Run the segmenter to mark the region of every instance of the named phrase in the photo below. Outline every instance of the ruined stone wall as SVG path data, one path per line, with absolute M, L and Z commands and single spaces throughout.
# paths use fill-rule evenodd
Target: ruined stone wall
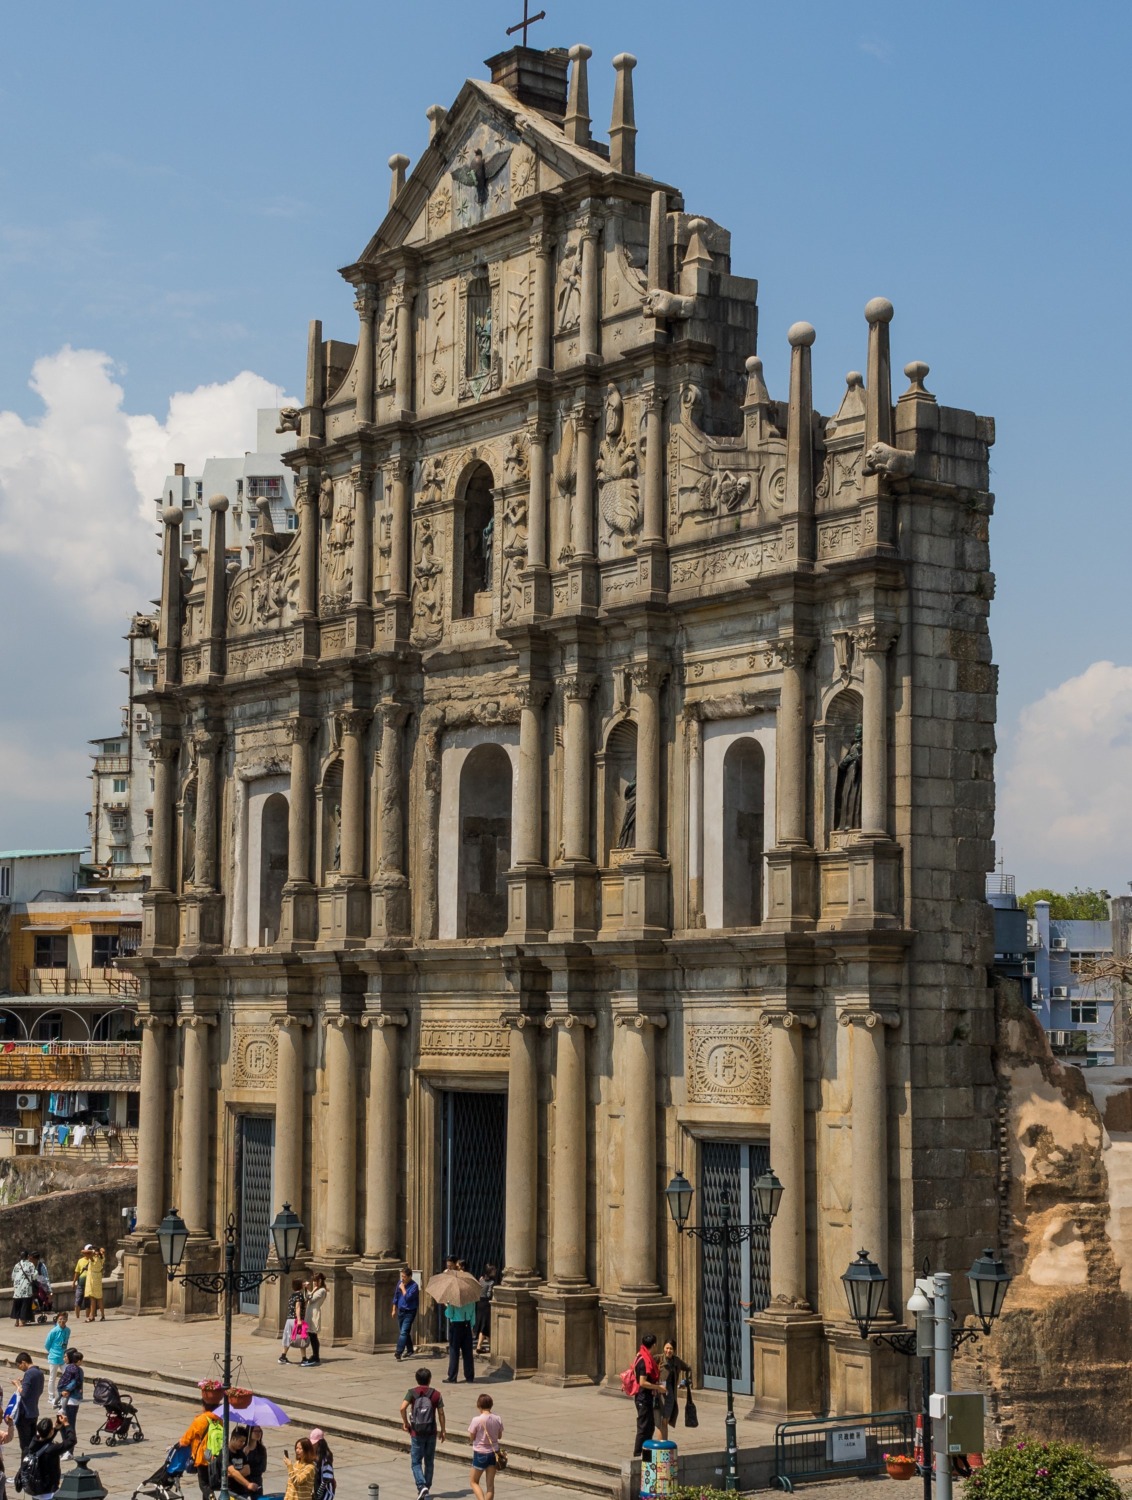
M 1132 1411 L 1132 1299 L 1132 1074 L 1120 1069 L 1079 1069 L 1055 1060 L 1036 1018 L 1024 1007 L 1012 982 L 1001 980 L 998 989 L 997 1073 L 999 1094 L 1002 1242 L 1014 1279 L 996 1332 L 973 1346 L 973 1355 L 957 1364 L 956 1386 L 975 1382 L 990 1391 L 990 1416 L 997 1437 L 1065 1438 L 1092 1444 L 1109 1458 L 1126 1458 L 1132 1450 L 1129 1434 Z

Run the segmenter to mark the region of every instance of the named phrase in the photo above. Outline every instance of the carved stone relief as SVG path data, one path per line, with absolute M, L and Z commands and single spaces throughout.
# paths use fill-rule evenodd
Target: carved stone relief
M 455 223 L 461 228 L 482 222 L 486 218 L 507 211 L 511 205 L 511 160 L 517 136 L 508 139 L 495 124 L 481 119 L 471 129 L 457 150 L 454 163 L 450 169 Z
M 377 332 L 377 387 L 379 391 L 391 388 L 395 382 L 396 359 L 398 342 L 397 325 L 397 304 L 391 295 L 387 302 L 386 309 L 379 322 Z
M 348 603 L 351 589 L 353 561 L 352 557 L 354 524 L 352 482 L 349 476 L 343 476 L 334 482 L 328 495 L 325 486 L 320 493 L 320 516 L 325 523 L 322 530 L 322 559 L 320 604 L 324 612 L 337 612 Z
M 442 632 L 442 606 L 440 577 L 444 567 L 436 557 L 432 522 L 427 517 L 417 522 L 412 605 L 413 620 L 412 639 L 417 645 L 431 645 L 440 640 Z
M 556 330 L 560 333 L 568 333 L 580 327 L 581 305 L 581 236 L 573 235 L 566 240 L 561 249 L 556 300 Z
M 249 1027 L 236 1027 L 235 1037 L 233 1071 L 233 1084 L 236 1089 L 264 1090 L 274 1088 L 276 1071 L 277 1043 L 273 1029 L 269 1027 Z
M 698 426 L 703 399 L 701 389 L 689 381 L 681 390 L 678 420 L 671 426 L 669 441 L 669 490 L 670 533 L 677 534 L 682 529 L 742 516 L 756 524 L 771 517 L 762 514 L 769 504 L 780 504 L 784 494 L 784 442 L 777 444 L 775 453 L 751 452 L 743 443 L 728 439 L 713 439 Z M 771 475 L 764 495 L 763 484 L 765 474 Z
M 531 306 L 534 277 L 529 265 L 509 288 L 507 295 L 507 375 L 510 380 L 520 379 L 528 369 L 530 362 Z
M 716 1105 L 767 1106 L 770 1100 L 770 1071 L 767 1032 L 757 1024 L 746 1026 L 710 1025 L 689 1027 L 687 1041 L 687 1083 L 689 1103 Z
M 632 548 L 641 525 L 641 517 L 637 446 L 627 433 L 623 399 L 616 385 L 610 383 L 606 394 L 603 437 L 599 449 L 597 463 L 598 510 L 601 524 L 601 554 L 609 556 Z
M 427 367 L 426 376 L 429 389 L 434 396 L 442 396 L 447 386 L 451 355 L 452 341 L 450 310 L 450 288 L 446 283 L 433 288 L 428 300 L 428 326 L 425 334 Z
M 503 364 L 501 350 L 502 317 L 499 267 L 489 268 L 481 264 L 462 274 L 460 279 L 456 355 L 459 374 L 458 389 L 460 400 L 476 399 L 501 387 Z
M 296 615 L 299 578 L 299 548 L 297 535 L 286 550 L 272 557 L 260 567 L 241 570 L 229 588 L 227 607 L 228 626 L 233 635 L 247 634 L 263 629 L 291 625 Z
M 503 531 L 501 597 L 500 618 L 505 624 L 513 619 L 521 607 L 523 593 L 522 574 L 526 564 L 528 531 L 528 495 L 519 490 L 507 497 L 503 509 Z

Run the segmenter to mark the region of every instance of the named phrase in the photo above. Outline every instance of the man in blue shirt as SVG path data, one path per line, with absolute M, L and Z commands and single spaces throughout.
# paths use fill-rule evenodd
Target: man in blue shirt
M 394 1292 L 392 1314 L 399 1322 L 399 1335 L 395 1351 L 395 1359 L 411 1358 L 415 1351 L 411 1333 L 419 1308 L 419 1288 L 412 1276 L 411 1268 L 406 1264 L 401 1270 L 399 1282 Z
M 462 1359 L 465 1382 L 470 1384 L 475 1378 L 473 1348 L 473 1328 L 478 1304 L 474 1300 L 461 1305 L 448 1305 L 445 1309 L 448 1326 L 449 1357 L 448 1374 L 444 1383 L 457 1383 L 457 1373 Z M 455 1262 L 459 1270 L 465 1269 L 464 1262 Z

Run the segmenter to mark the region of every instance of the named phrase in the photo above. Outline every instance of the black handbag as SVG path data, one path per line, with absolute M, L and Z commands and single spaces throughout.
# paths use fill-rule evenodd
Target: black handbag
M 684 1423 L 685 1427 L 690 1429 L 698 1427 L 698 1414 L 697 1409 L 693 1400 L 690 1385 L 687 1389 L 686 1402 L 684 1413 Z

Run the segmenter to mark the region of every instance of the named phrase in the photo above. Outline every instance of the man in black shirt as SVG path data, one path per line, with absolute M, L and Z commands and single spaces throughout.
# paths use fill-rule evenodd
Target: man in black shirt
M 16 1355 L 15 1364 L 21 1375 L 19 1391 L 19 1412 L 15 1423 L 22 1453 L 26 1453 L 35 1435 L 39 1414 L 39 1404 L 44 1388 L 44 1373 L 33 1361 L 29 1353 L 22 1351 Z

